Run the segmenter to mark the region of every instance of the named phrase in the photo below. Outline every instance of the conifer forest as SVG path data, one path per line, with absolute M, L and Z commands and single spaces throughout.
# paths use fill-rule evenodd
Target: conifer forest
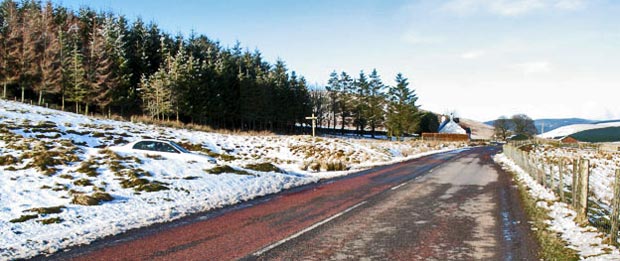
M 356 75 L 333 71 L 326 86 L 309 86 L 304 77 L 288 69 L 283 59 L 271 63 L 266 61 L 259 50 L 248 50 L 238 42 L 230 48 L 202 34 L 172 35 L 160 29 L 157 24 L 139 19 L 130 22 L 125 16 L 108 12 L 99 12 L 86 8 L 73 10 L 47 2 L 2 0 L 0 8 L 0 97 L 84 114 L 115 115 L 122 117 L 145 116 L 158 121 L 175 121 L 209 126 L 213 128 L 294 133 L 301 123 L 308 123 L 305 117 L 314 113 L 318 119 L 317 124 L 326 130 L 341 131 L 354 129 L 361 134 L 365 131 L 386 130 L 388 135 L 396 137 L 424 130 L 419 119 L 424 118 L 416 103 L 418 98 L 408 81 L 402 74 L 395 75 L 395 86 L 385 85 L 376 69 L 367 74 L 363 70 Z

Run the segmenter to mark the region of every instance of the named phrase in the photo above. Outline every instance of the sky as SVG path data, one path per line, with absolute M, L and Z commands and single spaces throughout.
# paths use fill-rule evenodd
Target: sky
M 523 113 L 535 119 L 577 117 L 597 120 L 620 119 L 620 15 L 620 1 L 608 0 L 449 0 L 408 1 L 404 0 L 323 0 L 302 1 L 266 0 L 193 0 L 175 1 L 153 0 L 54 0 L 53 2 L 76 10 L 83 6 L 124 15 L 132 21 L 139 17 L 146 21 L 154 21 L 165 32 L 188 36 L 192 31 L 220 41 L 223 46 L 232 46 L 237 41 L 250 50 L 258 49 L 268 61 L 284 60 L 289 68 L 304 76 L 311 85 L 325 85 L 332 71 L 344 71 L 356 77 L 362 69 L 367 74 L 375 67 L 386 84 L 394 84 L 394 78 L 399 72 L 408 78 L 422 108 L 438 113 L 454 112 L 460 117 L 483 121 Z

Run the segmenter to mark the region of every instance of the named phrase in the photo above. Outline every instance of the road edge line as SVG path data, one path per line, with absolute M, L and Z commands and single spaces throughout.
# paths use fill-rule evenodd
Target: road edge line
M 315 224 L 300 231 L 288 237 L 281 240 L 262 249 L 252 254 L 252 256 L 259 256 L 277 247 L 310 231 L 337 218 L 367 203 L 367 201 L 363 201 L 351 207 L 350 207 L 345 210 Z

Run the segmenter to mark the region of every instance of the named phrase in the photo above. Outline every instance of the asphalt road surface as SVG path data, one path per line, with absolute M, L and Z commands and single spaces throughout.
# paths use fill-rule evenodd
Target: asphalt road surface
M 307 186 L 210 213 L 195 215 L 173 223 L 155 226 L 104 239 L 84 247 L 80 247 L 45 259 L 104 260 L 225 260 L 234 259 L 257 260 L 537 260 L 537 249 L 518 198 L 518 193 L 509 176 L 495 165 L 491 157 L 500 149 L 496 147 L 479 147 L 470 149 L 432 155 L 415 160 L 369 170 L 338 179 Z

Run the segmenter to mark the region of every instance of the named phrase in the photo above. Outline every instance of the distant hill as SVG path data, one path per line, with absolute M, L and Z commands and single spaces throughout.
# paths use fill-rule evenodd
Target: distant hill
M 588 124 L 597 123 L 596 121 L 578 118 L 567 118 L 563 119 L 538 119 L 534 120 L 535 127 L 537 128 L 537 133 L 540 134 L 544 132 L 548 132 L 557 129 L 561 127 L 578 124 Z M 495 120 L 485 122 L 485 124 L 493 126 Z
M 475 120 L 460 118 L 460 124 L 465 127 L 469 127 L 472 131 L 472 139 L 492 139 L 494 134 L 494 129 L 491 124 L 491 127 L 487 124 L 475 121 Z
M 551 131 L 561 127 L 566 126 L 577 124 L 588 124 L 595 123 L 595 121 L 586 119 L 576 118 L 568 118 L 566 119 L 538 119 L 534 121 L 539 134 Z
M 597 140 L 604 139 L 600 137 L 607 137 L 611 136 L 616 135 L 620 136 L 620 133 L 615 133 L 613 127 L 620 127 L 620 121 L 607 121 L 607 122 L 587 124 L 576 124 L 565 126 L 544 133 L 538 136 L 544 138 L 555 138 L 564 137 L 570 135 L 577 139 L 581 141 Z M 610 128 L 609 130 L 602 130 L 603 129 L 607 129 Z M 600 130 L 602 131 L 592 131 L 594 130 Z M 574 136 L 578 134 L 578 136 Z
M 580 141 L 587 142 L 620 142 L 620 127 L 605 127 L 607 128 L 594 129 L 582 131 L 571 135 L 574 138 Z

